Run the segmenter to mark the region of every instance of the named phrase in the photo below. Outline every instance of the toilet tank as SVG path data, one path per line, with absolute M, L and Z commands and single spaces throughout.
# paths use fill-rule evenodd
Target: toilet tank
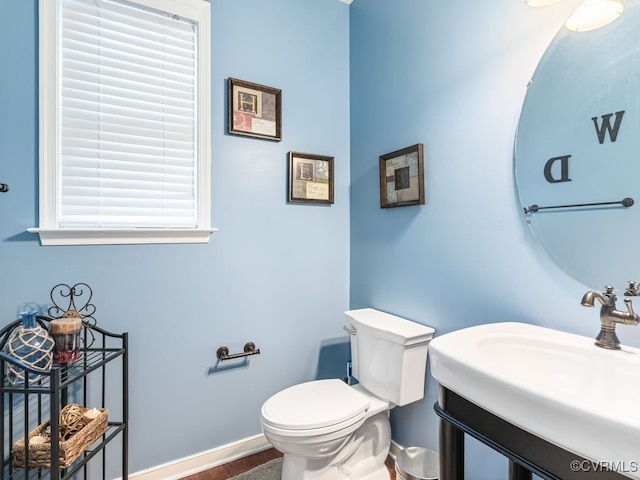
M 370 308 L 345 311 L 351 336 L 352 374 L 362 386 L 378 397 L 399 406 L 414 402 L 423 398 L 424 394 L 428 344 L 433 336 L 434 329 L 430 327 L 393 315 Z

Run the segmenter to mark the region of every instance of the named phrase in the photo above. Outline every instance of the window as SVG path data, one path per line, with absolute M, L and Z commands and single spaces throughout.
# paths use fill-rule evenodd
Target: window
M 39 233 L 43 244 L 148 243 L 206 243 L 213 231 L 210 226 L 210 5 L 202 0 L 49 0 L 40 2 L 40 227 L 28 230 Z

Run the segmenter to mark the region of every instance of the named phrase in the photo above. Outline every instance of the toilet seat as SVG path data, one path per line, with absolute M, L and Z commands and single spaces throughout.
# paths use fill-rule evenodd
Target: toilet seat
M 291 436 L 320 435 L 337 431 L 346 428 L 363 420 L 370 405 L 369 398 L 338 379 L 328 379 L 308 382 L 292 386 L 275 394 L 264 403 L 261 410 L 261 421 L 264 428 L 275 433 L 286 433 Z

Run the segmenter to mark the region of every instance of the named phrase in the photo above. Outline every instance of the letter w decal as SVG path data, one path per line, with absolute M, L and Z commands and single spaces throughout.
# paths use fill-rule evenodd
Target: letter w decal
M 615 113 L 615 118 L 613 127 L 611 126 L 610 119 L 614 114 L 611 113 L 602 115 L 602 122 L 600 126 L 598 123 L 598 117 L 593 117 L 592 120 L 594 124 L 600 145 L 603 144 L 607 133 L 611 142 L 615 142 L 621 123 L 625 111 L 620 111 Z

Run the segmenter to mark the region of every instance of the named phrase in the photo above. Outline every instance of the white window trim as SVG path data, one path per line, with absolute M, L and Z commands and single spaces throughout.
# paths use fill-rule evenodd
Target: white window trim
M 210 3 L 200 0 L 133 0 L 139 4 L 151 8 L 173 12 L 199 22 L 199 70 L 198 85 L 199 105 L 198 132 L 199 144 L 198 153 L 198 228 L 133 228 L 119 229 L 89 228 L 61 228 L 57 226 L 58 171 L 58 123 L 55 105 L 58 88 L 58 42 L 48 40 L 58 37 L 61 26 L 59 19 L 59 0 L 39 1 L 40 34 L 39 39 L 40 98 L 39 139 L 40 156 L 39 171 L 39 227 L 26 229 L 31 233 L 39 233 L 41 245 L 135 244 L 158 243 L 207 243 L 216 229 L 211 227 L 211 132 L 210 128 L 211 110 L 210 92 L 211 88 L 210 61 Z

